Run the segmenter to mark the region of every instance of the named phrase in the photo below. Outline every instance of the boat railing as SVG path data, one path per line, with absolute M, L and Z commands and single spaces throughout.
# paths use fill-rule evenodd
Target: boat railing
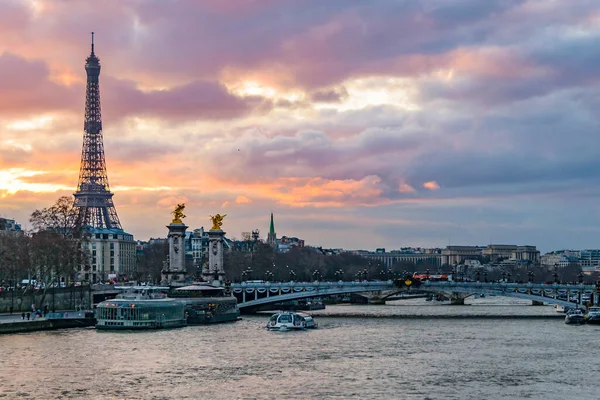
M 117 296 L 117 299 L 128 300 L 138 300 L 159 299 L 165 299 L 169 296 L 163 293 L 125 293 Z

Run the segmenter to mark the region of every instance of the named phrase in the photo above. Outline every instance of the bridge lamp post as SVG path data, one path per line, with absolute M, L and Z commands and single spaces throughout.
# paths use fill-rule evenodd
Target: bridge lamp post
M 578 280 L 579 284 L 583 284 L 583 279 L 584 275 L 582 271 L 580 271 L 577 276 L 578 276 Z
M 488 280 L 488 276 L 487 278 L 488 273 L 486 269 L 484 272 L 484 282 L 486 282 L 487 284 Z
M 271 271 L 267 270 L 265 274 L 265 280 L 268 282 L 272 280 L 274 276 L 274 275 Z
M 559 283 L 557 268 L 557 267 L 555 264 L 553 276 L 554 280 L 554 283 Z
M 343 276 L 344 272 L 342 269 L 340 269 L 334 272 L 334 273 L 336 277 L 339 281 L 341 281 L 343 280 Z
M 289 273 L 290 277 L 290 281 L 294 281 L 295 280 L 296 272 L 295 274 L 294 270 L 290 270 Z
M 506 282 L 506 275 L 507 275 L 505 271 L 502 271 L 501 275 L 502 277 L 502 281 L 505 282 Z
M 511 272 L 508 272 L 507 275 L 507 281 L 510 282 L 511 282 L 512 278 L 512 276 Z
M 480 280 L 480 275 L 481 273 L 479 269 L 477 269 L 476 274 L 476 281 L 479 282 Z
M 251 275 L 251 274 L 253 271 L 250 267 L 242 272 L 242 279 L 248 278 L 249 280 Z
M 534 273 L 532 271 L 528 271 L 528 282 L 531 283 L 533 281 L 534 277 Z
M 322 276 L 321 272 L 317 270 L 314 270 L 313 275 L 315 281 L 320 281 Z

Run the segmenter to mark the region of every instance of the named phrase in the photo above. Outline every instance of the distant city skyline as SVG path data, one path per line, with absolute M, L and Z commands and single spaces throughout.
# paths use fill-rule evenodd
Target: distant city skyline
M 186 202 L 187 226 L 209 227 L 208 215 L 228 213 L 223 229 L 233 238 L 257 228 L 265 239 L 273 211 L 277 235 L 298 236 L 311 245 L 357 249 L 502 244 L 535 245 L 541 251 L 600 248 L 600 152 L 598 148 L 599 117 L 600 3 L 590 0 L 559 2 L 547 0 L 504 2 L 471 0 L 453 3 L 435 0 L 407 2 L 305 1 L 301 2 L 243 1 L 164 1 L 55 2 L 7 0 L 0 3 L 0 216 L 18 221 L 27 230 L 30 213 L 76 192 L 81 154 L 86 74 L 83 66 L 89 53 L 90 31 L 96 32 L 96 52 L 102 64 L 101 89 L 105 157 L 115 202 L 123 229 L 140 239 L 165 236 L 172 207 Z

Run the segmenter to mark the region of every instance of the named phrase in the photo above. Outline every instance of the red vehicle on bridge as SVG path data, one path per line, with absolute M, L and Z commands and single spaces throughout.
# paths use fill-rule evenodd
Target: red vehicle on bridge
M 452 279 L 452 275 L 450 274 L 430 274 L 419 272 L 415 272 L 413 275 L 413 279 L 417 279 L 421 281 L 429 280 L 430 281 L 451 281 Z

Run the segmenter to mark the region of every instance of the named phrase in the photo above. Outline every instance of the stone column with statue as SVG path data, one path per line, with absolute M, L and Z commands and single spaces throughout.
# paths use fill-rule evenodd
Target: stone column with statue
M 172 213 L 174 217 L 172 221 L 167 227 L 169 230 L 168 236 L 169 246 L 169 253 L 167 262 L 162 272 L 162 284 L 167 285 L 174 285 L 183 284 L 186 279 L 185 256 L 185 234 L 187 227 L 182 220 L 186 217 L 183 213 L 186 204 L 178 204 Z
M 220 285 L 224 282 L 225 274 L 223 265 L 224 253 L 224 245 L 223 247 L 225 233 L 221 228 L 224 219 L 227 214 L 222 215 L 218 214 L 210 217 L 212 224 L 212 228 L 208 231 L 209 241 L 209 251 L 208 264 L 203 271 L 203 279 L 216 285 Z

